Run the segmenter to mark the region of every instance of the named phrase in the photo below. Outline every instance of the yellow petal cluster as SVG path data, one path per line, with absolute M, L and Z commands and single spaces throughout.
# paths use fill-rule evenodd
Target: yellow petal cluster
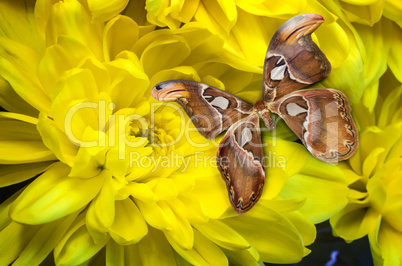
M 402 261 L 401 245 L 400 238 L 402 234 L 401 227 L 402 216 L 401 207 L 402 194 L 399 188 L 402 183 L 402 155 L 401 151 L 402 137 L 402 89 L 400 85 L 394 86 L 397 82 L 391 73 L 387 72 L 381 81 L 381 85 L 393 88 L 389 90 L 380 90 L 375 108 L 372 113 L 362 106 L 357 107 L 360 121 L 367 121 L 362 125 L 360 137 L 360 148 L 355 156 L 347 163 L 342 163 L 340 166 L 347 176 L 350 190 L 349 195 L 349 203 L 345 208 L 331 219 L 331 224 L 336 234 L 348 241 L 352 241 L 368 234 L 374 260 L 376 265 L 399 265 Z

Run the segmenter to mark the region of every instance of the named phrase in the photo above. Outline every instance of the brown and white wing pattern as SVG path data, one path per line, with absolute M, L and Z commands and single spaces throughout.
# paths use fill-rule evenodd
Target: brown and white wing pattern
M 278 114 L 283 119 L 289 127 L 300 139 L 313 156 L 325 162 L 335 162 L 348 159 L 354 154 L 358 147 L 358 133 L 351 114 L 351 109 L 347 97 L 340 91 L 332 89 L 307 89 L 289 94 L 276 101 L 269 104 L 268 106 L 271 111 Z
M 311 35 L 324 21 L 323 16 L 312 14 L 304 14 L 292 18 L 283 24 L 277 31 L 272 38 L 266 54 L 263 78 L 263 100 L 267 102 L 276 100 L 291 92 L 317 82 L 329 75 L 331 70 L 331 65 L 325 55 L 312 40 Z
M 222 140 L 217 153 L 217 162 L 218 168 L 222 176 L 226 183 L 231 204 L 234 209 L 238 214 L 242 214 L 251 209 L 260 197 L 263 189 L 265 178 L 264 156 L 261 141 L 261 137 L 258 114 L 255 112 L 248 117 L 239 121 L 230 128 Z
M 169 102 L 174 101 L 180 104 L 190 118 L 197 129 L 205 138 L 210 139 L 214 138 L 234 123 L 248 116 L 251 112 L 253 105 L 236 96 L 205 84 L 192 81 L 178 80 L 172 80 L 158 83 L 152 90 L 152 96 L 159 101 Z

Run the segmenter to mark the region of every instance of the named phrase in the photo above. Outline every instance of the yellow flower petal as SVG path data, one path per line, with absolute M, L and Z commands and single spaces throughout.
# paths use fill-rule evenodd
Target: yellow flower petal
M 38 65 L 38 77 L 44 90 L 45 90 L 47 94 L 51 96 L 54 91 L 56 82 L 59 80 L 64 72 L 70 69 L 78 66 L 80 62 L 90 54 L 90 50 L 85 46 L 78 40 L 70 36 L 60 36 L 58 39 L 58 43 L 47 47 L 47 48 Z
M 125 245 L 124 248 L 125 256 L 124 256 L 126 264 L 131 265 L 141 265 L 142 263 L 140 258 L 140 254 L 138 249 L 138 245 Z M 116 243 L 115 245 L 117 245 Z
M 4 116 L 0 118 L 0 126 L 2 129 L 0 133 L 0 162 L 3 164 L 11 164 L 30 163 L 54 160 L 55 158 L 52 152 L 44 146 L 36 129 L 36 125 L 31 123 L 31 121 L 27 122 L 18 120 L 21 117 L 15 117 L 18 119 L 9 118 Z
M 184 16 L 188 17 L 186 22 L 192 17 L 194 10 L 198 5 L 198 1 L 180 1 L 168 2 L 163 0 L 161 1 L 146 1 L 145 8 L 147 12 L 147 18 L 150 22 L 162 27 L 167 26 L 173 29 L 179 28 L 180 22 L 178 19 L 182 10 L 186 5 L 188 8 L 189 4 L 186 2 L 195 2 L 189 5 L 194 7 L 190 8 L 190 14 Z
M 360 134 L 360 154 L 363 160 L 371 159 L 367 166 L 367 171 L 374 166 L 370 166 L 370 162 L 373 163 L 377 162 L 374 169 L 379 171 L 379 168 L 386 158 L 387 152 L 391 148 L 400 137 L 402 133 L 402 130 L 400 126 L 395 124 L 389 126 L 388 130 L 383 130 L 377 127 L 373 126 L 368 128 Z M 370 154 L 375 150 L 374 156 Z M 386 152 L 381 152 L 385 150 Z
M 371 208 L 376 211 L 380 213 L 381 213 L 385 203 L 387 199 L 387 194 L 386 187 L 381 178 L 380 172 L 379 172 L 374 176 L 369 179 L 367 183 L 367 191 L 369 195 L 370 205 Z
M 139 35 L 139 29 L 137 23 L 133 20 L 128 17 L 119 15 L 115 17 L 108 22 L 105 27 L 104 39 L 104 55 L 106 60 L 114 59 L 119 52 L 126 50 L 130 50 L 131 48 L 137 40 Z
M 40 112 L 39 119 L 37 129 L 41 135 L 44 145 L 50 149 L 51 149 L 55 156 L 62 162 L 68 165 L 72 166 L 75 157 L 78 151 L 78 146 L 74 145 L 67 137 L 66 134 L 57 128 L 55 124 L 53 119 L 50 119 L 44 112 Z
M 402 90 L 402 86 L 398 86 L 398 87 L 392 90 L 384 101 L 382 105 L 382 109 L 379 115 L 377 123 L 379 128 L 385 128 L 389 125 L 393 123 L 393 119 L 395 118 L 395 115 L 401 107 L 400 100 L 401 102 Z M 391 131 L 396 130 L 395 126 Z M 399 137 L 395 136 L 395 140 Z
M 304 246 L 307 246 L 313 243 L 316 239 L 316 228 L 301 211 L 296 211 L 298 212 L 291 212 L 282 214 L 297 228 L 297 230 L 302 238 Z M 306 252 L 310 252 L 305 249 L 304 247 L 304 254 L 307 255 Z
M 135 54 L 130 52 L 124 52 L 118 56 L 118 58 L 107 65 L 108 69 L 111 74 L 111 84 L 108 90 L 112 101 L 115 105 L 115 109 L 118 110 L 126 107 L 137 106 L 142 102 L 141 100 L 145 95 L 149 94 L 148 87 L 149 89 L 149 81 L 148 77 L 144 72 L 139 60 Z
M 11 165 L 2 165 L 0 169 L 0 187 L 3 187 L 22 182 L 31 178 L 43 172 L 49 166 L 54 162 L 40 162 L 38 163 L 25 164 Z
M 63 236 L 73 222 L 76 217 L 77 217 L 78 213 L 74 213 L 70 215 L 65 217 L 61 220 L 55 221 L 47 224 L 41 227 L 22 252 L 18 258 L 14 263 L 16 265 L 39 264 L 49 255 Z
M 265 182 L 265 187 L 262 198 L 271 199 L 278 195 L 283 188 L 288 178 L 299 172 L 306 163 L 309 157 L 309 155 L 305 148 L 301 145 L 293 142 L 275 139 L 273 140 L 267 140 L 267 146 L 264 150 L 265 158 L 266 172 L 267 176 Z
M 0 247 L 3 253 L 0 257 L 0 263 L 3 265 L 9 265 L 23 252 L 24 248 L 28 244 L 38 231 L 41 228 L 38 226 L 29 226 L 12 221 L 10 221 L 0 232 Z M 19 237 L 15 237 L 16 233 Z
M 244 95 L 244 99 L 250 102 L 256 101 L 250 98 L 254 96 L 251 93 L 254 86 L 254 82 L 260 85 L 262 78 L 260 75 L 256 75 L 252 73 L 237 70 L 233 68 L 226 64 L 218 63 L 207 63 L 198 65 L 199 69 L 197 69 L 198 73 L 204 78 L 202 79 L 211 78 L 215 78 L 217 82 L 223 83 L 221 87 L 216 86 L 216 87 L 224 90 L 236 95 L 241 95 L 238 97 L 243 97 L 242 92 Z M 204 81 L 205 83 L 209 84 L 208 82 Z M 260 91 L 257 92 L 260 93 Z
M 194 236 L 196 239 L 194 247 L 189 249 L 185 249 L 181 247 L 177 241 L 171 239 L 171 237 L 167 235 L 166 237 L 170 244 L 178 254 L 184 258 L 188 262 L 194 265 L 228 265 L 227 259 L 222 250 L 217 247 L 214 243 L 210 241 L 204 236 L 196 230 L 194 232 Z
M 372 91 L 364 93 L 363 101 L 365 106 L 369 107 L 369 111 L 372 112 L 377 98 L 377 94 L 379 78 L 384 74 L 387 68 L 386 56 L 387 48 L 384 43 L 383 38 L 379 37 L 382 35 L 382 29 L 385 25 L 382 23 L 378 23 L 371 27 L 365 26 L 358 24 L 355 25 L 356 29 L 361 37 L 365 47 L 365 52 L 361 51 L 364 57 L 365 66 L 364 73 L 364 79 L 366 90 L 370 89 Z
M 177 31 L 178 35 L 186 39 L 191 50 L 191 54 L 185 60 L 181 65 L 195 65 L 201 62 L 208 61 L 208 59 L 214 59 L 219 56 L 223 48 L 224 42 L 219 36 L 211 34 L 208 28 L 201 24 L 196 22 L 192 22 Z
M 191 193 L 182 193 L 178 198 L 182 203 L 183 208 L 187 214 L 187 218 L 191 224 L 203 224 L 209 221 L 209 217 L 207 216 L 207 212 L 204 208 L 199 200 Z
M 400 1 L 396 0 L 386 0 L 384 6 L 383 14 L 384 16 L 385 17 L 396 22 L 399 26 L 400 28 L 402 25 L 402 20 L 400 15 L 402 8 L 402 4 Z
M 129 198 L 128 199 L 115 202 L 115 207 L 116 213 L 115 218 L 113 224 L 110 228 L 110 235 L 118 244 L 123 245 L 138 243 L 148 232 L 147 225 L 141 213 L 135 203 Z
M 288 17 L 290 15 L 295 15 L 299 13 L 302 8 L 306 6 L 306 1 L 289 1 L 273 2 L 269 2 L 258 0 L 248 1 L 242 0 L 236 2 L 237 6 L 247 12 L 251 13 L 255 15 L 282 18 Z
M 98 129 L 98 119 L 97 108 L 99 108 L 97 87 L 92 73 L 88 70 L 73 69 L 73 70 L 66 73 L 65 78 L 58 83 L 54 98 L 52 105 L 52 117 L 60 130 L 64 131 L 71 142 L 79 143 L 87 127 L 90 127 L 95 130 Z
M 176 264 L 174 253 L 171 247 L 162 232 L 161 232 L 150 227 L 148 233 L 137 245 L 139 253 L 139 257 L 142 265 L 158 265 L 162 262 L 167 264 L 165 265 L 172 265 Z
M 19 191 L 10 197 L 0 204 L 0 228 L 2 228 L 0 232 L 0 246 L 4 253 L 0 258 L 0 263 L 3 265 L 10 265 L 21 253 L 25 247 L 40 228 L 39 226 L 29 226 L 14 222 L 9 216 L 9 211 L 12 203 L 22 191 Z M 21 237 L 14 237 L 16 232 Z M 14 240 L 17 243 L 13 244 Z
M 214 168 L 214 171 L 209 174 L 205 173 L 201 176 L 197 177 L 196 181 L 196 185 L 193 192 L 197 197 L 200 200 L 201 204 L 205 209 L 207 213 L 210 218 L 215 219 L 219 218 L 230 206 L 229 202 L 226 188 L 225 183 L 221 178 Z M 200 175 L 201 171 L 198 171 Z M 190 165 L 195 165 L 191 163 Z
M 374 169 L 379 166 L 377 164 L 382 162 L 380 158 L 384 156 L 385 150 L 384 148 L 380 147 L 372 150 L 370 154 L 368 155 L 363 164 L 363 176 L 368 179 L 371 175 Z
M 233 26 L 236 22 L 237 16 L 237 9 L 234 1 L 228 0 L 221 0 L 219 1 L 201 1 L 199 6 L 194 16 L 196 20 L 200 22 L 208 28 L 215 33 L 219 33 L 223 35 L 228 34 Z
M 2 30 L 2 36 L 7 36 L 9 39 L 18 41 L 29 46 L 39 53 L 43 52 L 44 48 L 45 48 L 44 43 L 37 29 L 34 14 L 35 3 L 27 1 L 19 1 L 11 3 L 7 1 L 2 1 L 0 4 L 0 26 Z M 26 12 L 21 12 L 22 9 Z
M 379 0 L 362 1 L 354 0 L 348 0 L 340 2 L 341 6 L 347 17 L 350 22 L 356 22 L 372 26 L 373 25 L 380 20 L 382 13 L 383 6 L 385 1 Z
M 224 250 L 224 251 L 228 258 L 230 262 L 230 263 L 235 262 L 235 264 L 240 265 L 260 266 L 261 265 L 261 261 L 259 261 L 259 256 L 258 252 L 255 248 L 251 247 L 249 249 L 243 250 L 238 250 L 234 251 L 228 250 Z
M 200 81 L 200 78 L 197 72 L 194 68 L 186 66 L 179 66 L 181 67 L 176 67 L 171 69 L 159 71 L 159 72 L 152 76 L 150 83 L 152 85 L 171 79 L 178 79 L 189 80 Z
M 180 205 L 176 208 L 177 201 L 173 202 L 166 202 L 176 217 L 176 221 L 173 225 L 172 229 L 164 232 L 165 235 L 171 244 L 171 241 L 175 241 L 181 249 L 189 249 L 193 248 L 194 242 L 194 232 L 193 228 L 188 220 L 187 220 L 185 211 L 180 208 Z
M 119 158 L 119 157 L 122 153 L 121 151 L 120 153 L 116 147 L 109 149 L 106 154 L 106 161 L 103 166 L 104 168 L 109 170 L 113 173 L 114 177 L 115 178 L 119 180 L 124 180 L 126 174 L 129 167 L 129 162 L 130 161 Z
M 402 262 L 402 256 L 401 252 L 402 248 L 402 232 L 397 230 L 389 225 L 385 222 L 382 222 L 380 230 L 378 236 L 378 240 L 381 251 L 381 254 L 384 261 L 384 265 L 400 265 Z
M 285 213 L 292 212 L 299 210 L 305 203 L 305 199 L 296 198 L 294 199 L 283 199 L 279 197 L 275 197 L 277 198 L 270 200 L 262 199 L 262 202 L 264 206 L 271 208 L 281 213 Z
M 271 36 L 275 33 L 274 32 L 273 28 L 266 26 L 273 22 L 266 19 L 266 18 L 254 16 L 239 9 L 238 12 L 238 22 L 233 28 L 231 33 L 231 37 L 228 41 L 230 48 L 234 50 L 234 53 L 245 59 L 249 63 L 255 66 L 262 66 L 264 62 L 265 53 L 269 44 L 269 39 L 266 35 Z M 251 50 L 250 43 L 252 43 L 252 48 Z M 267 33 L 270 29 L 272 32 Z
M 387 62 L 395 77 L 397 78 L 399 82 L 402 82 L 402 61 L 399 56 L 399 52 L 402 47 L 402 30 L 399 26 L 394 23 L 387 23 L 384 32 L 385 41 L 388 43 L 390 49 Z
M 375 228 L 368 233 L 368 237 L 370 245 L 371 253 L 373 258 L 373 262 L 377 264 L 375 265 L 383 265 L 384 263 L 384 261 L 381 255 L 381 251 L 380 246 L 378 240 L 378 236 L 380 232 L 380 229 L 382 218 L 383 217 L 379 216 L 377 218 L 377 223 Z
M 147 223 L 153 227 L 160 230 L 165 230 L 163 229 L 171 230 L 176 222 L 176 218 L 173 212 L 165 202 L 160 202 L 156 203 L 152 202 L 143 202 L 140 200 L 135 200 L 135 202 L 142 214 Z
M 156 25 L 152 25 L 148 22 L 147 17 L 148 13 L 146 9 L 145 10 L 146 2 L 147 1 L 137 0 L 130 0 L 123 13 L 128 16 L 134 19 L 139 26 L 143 30 L 148 28 L 150 32 L 151 31 L 155 29 Z
M 288 263 L 300 261 L 303 256 L 303 246 L 301 237 L 295 227 L 291 224 L 289 220 L 274 210 L 257 204 L 249 214 L 225 219 L 222 221 L 240 233 L 255 248 L 260 252 L 260 260 L 272 263 Z M 253 228 L 257 227 L 258 225 L 259 231 L 257 235 Z M 271 241 L 266 241 L 266 239 L 271 239 Z M 254 208 L 258 207 L 259 211 Z
M 388 197 L 387 199 L 387 203 L 384 208 L 383 212 L 383 216 L 386 220 L 388 224 L 390 224 L 393 228 L 398 230 L 398 229 L 402 228 L 402 194 L 400 194 L 392 197 Z
M 141 58 L 141 62 L 144 68 L 144 71 L 151 76 L 160 70 L 170 68 L 180 64 L 190 53 L 190 48 L 187 42 L 183 37 L 177 36 L 161 36 L 147 47 L 142 54 Z M 155 66 L 155 61 L 157 63 Z
M 196 230 L 195 229 L 194 234 L 195 240 L 193 249 L 203 258 L 204 258 L 207 264 L 210 265 L 229 265 L 228 259 L 227 258 L 221 248 L 217 246 L 202 234 Z
M 231 228 L 224 223 L 218 220 L 211 220 L 206 224 L 195 226 L 195 228 L 210 240 L 216 244 L 226 249 L 232 250 L 237 251 L 235 250 L 249 249 L 250 245 L 245 238 L 236 231 Z
M 367 208 L 369 205 L 363 202 L 364 203 L 350 203 L 340 212 L 331 218 L 330 222 L 335 234 L 341 237 L 347 241 L 352 241 L 360 238 L 366 235 L 372 230 L 376 228 L 377 222 L 379 215 L 377 212 L 371 209 Z
M 171 179 L 155 179 L 148 182 L 148 184 L 151 188 L 157 197 L 161 200 L 167 200 L 171 199 L 176 198 L 178 194 L 176 188 L 174 181 Z
M 125 8 L 129 1 L 127 0 L 112 0 L 114 1 L 106 0 L 87 0 L 88 6 L 89 9 L 92 15 L 92 23 L 103 22 L 108 20 L 112 18 L 122 11 Z
M 57 44 L 59 37 L 64 35 L 73 37 L 86 46 L 91 48 L 92 53 L 99 59 L 103 59 L 103 54 L 101 42 L 101 36 L 99 36 L 99 24 L 91 24 L 91 18 L 79 1 L 68 0 L 66 1 L 56 3 L 52 6 L 46 31 L 46 37 L 47 45 Z
M 340 169 L 318 160 L 314 158 L 310 157 L 310 159 L 301 172 L 289 178 L 284 188 L 279 195 L 284 198 L 306 198 L 306 203 L 300 210 L 308 219 L 315 223 L 318 223 L 326 220 L 341 210 L 348 203 L 347 196 L 348 196 L 347 181 L 343 173 Z
M 9 112 L 25 114 L 33 117 L 37 117 L 38 115 L 38 110 L 37 110 L 22 99 L 11 86 L 3 77 L 0 77 L 0 106 Z
M 105 263 L 108 265 L 125 265 L 125 259 L 126 261 L 125 254 L 125 246 L 117 244 L 116 242 L 111 240 L 112 241 L 108 241 L 105 248 L 106 252 L 105 251 L 106 255 Z
M 105 175 L 103 187 L 99 192 L 97 196 L 93 199 L 89 206 L 88 210 L 86 214 L 86 223 L 87 229 L 89 233 L 93 238 L 95 243 L 102 241 L 107 238 L 107 234 L 108 230 L 114 221 L 115 213 L 115 193 L 112 182 L 112 178 L 111 174 L 106 171 L 102 171 Z
M 102 179 L 101 175 L 97 177 L 86 179 L 71 178 L 67 176 L 70 168 L 60 163 L 56 163 L 27 187 L 21 195 L 14 202 L 9 214 L 13 220 L 29 224 L 40 224 L 56 220 L 80 209 L 87 204 L 98 193 Z M 70 189 L 74 186 L 74 190 Z
M 358 48 L 357 44 L 349 42 L 353 39 L 350 33 L 347 33 L 338 25 L 333 27 L 333 33 L 339 46 L 335 46 L 328 41 L 328 38 L 324 38 L 320 39 L 320 45 L 322 45 L 324 51 L 327 55 L 332 65 L 332 72 L 327 78 L 322 81 L 322 85 L 317 84 L 314 86 L 320 86 L 320 88 L 331 87 L 344 91 L 352 105 L 360 101 L 364 88 L 364 83 L 360 82 L 364 79 L 364 69 L 360 51 Z M 325 46 L 331 45 L 333 53 L 327 53 Z M 340 47 L 339 51 L 335 51 L 334 47 Z M 345 38 L 349 41 L 344 41 Z M 323 33 L 327 34 L 328 32 Z
M 30 48 L 12 40 L 8 40 L 1 36 L 0 41 L 0 69 L 2 76 L 13 88 L 21 98 L 38 110 L 48 111 L 50 106 L 50 100 L 49 95 L 46 95 L 40 85 L 35 72 L 32 72 L 37 66 L 39 59 L 39 55 Z
M 96 176 L 101 173 L 105 164 L 106 156 L 104 155 L 108 153 L 108 149 L 103 145 L 88 147 L 82 146 L 79 150 L 73 163 L 72 168 L 69 174 L 70 177 L 87 178 L 91 178 Z M 93 130 L 89 127 L 87 127 L 82 137 L 82 142 L 86 143 L 99 142 L 103 142 L 104 144 L 105 134 L 102 132 Z
M 91 258 L 102 248 L 103 248 L 109 239 L 110 238 L 106 238 L 103 242 L 94 243 L 93 239 L 86 229 L 85 222 L 85 213 L 81 213 L 61 239 L 56 246 L 54 250 L 54 257 L 56 265 L 77 265 L 83 263 Z

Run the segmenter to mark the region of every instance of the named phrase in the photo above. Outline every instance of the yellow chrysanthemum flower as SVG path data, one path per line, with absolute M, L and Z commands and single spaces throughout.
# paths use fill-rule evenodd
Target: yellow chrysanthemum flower
M 167 264 L 225 264 L 253 265 L 263 261 L 284 263 L 298 261 L 309 252 L 304 246 L 314 242 L 315 230 L 311 222 L 298 211 L 306 201 L 310 202 L 303 211 L 309 215 L 310 220 L 325 220 L 346 203 L 346 186 L 330 177 L 317 183 L 316 188 L 337 186 L 339 195 L 323 214 L 317 215 L 310 210 L 314 203 L 329 197 L 323 193 L 311 193 L 316 196 L 306 200 L 306 193 L 293 194 L 304 172 L 321 164 L 308 164 L 307 152 L 303 149 L 304 158 L 293 165 L 282 164 L 271 172 L 279 174 L 266 189 L 258 205 L 246 215 L 237 216 L 231 208 L 224 183 L 214 165 L 216 146 L 201 137 L 176 105 L 161 105 L 151 100 L 150 87 L 160 81 L 176 78 L 184 78 L 206 82 L 221 88 L 225 85 L 238 95 L 262 76 L 233 69 L 217 59 L 224 46 L 220 39 L 198 24 L 176 30 L 161 30 L 149 32 L 150 26 L 139 27 L 135 21 L 126 16 L 112 16 L 122 8 L 111 9 L 82 1 L 66 0 L 62 1 L 38 1 L 34 7 L 32 1 L 3 1 L 0 5 L 0 72 L 1 76 L 0 105 L 10 112 L 0 112 L 0 185 L 4 187 L 35 179 L 0 205 L 0 264 L 34 265 L 53 257 L 57 265 L 75 265 L 85 263 L 103 264 L 154 265 L 162 261 Z M 301 149 L 300 145 L 284 141 L 281 145 L 271 145 L 277 152 L 294 159 L 292 151 Z M 298 174 L 285 191 L 282 196 L 278 196 L 287 179 Z M 232 77 L 237 75 L 248 78 L 240 82 Z M 317 170 L 316 176 L 324 175 Z
M 357 120 L 360 121 L 360 147 L 355 156 L 350 159 L 348 163 L 342 163 L 340 166 L 348 177 L 350 190 L 348 205 L 330 220 L 335 233 L 349 242 L 362 237 L 368 235 L 374 260 L 376 265 L 400 265 L 402 261 L 402 207 L 401 203 L 402 195 L 400 188 L 402 184 L 402 101 L 402 87 L 395 79 L 390 71 L 382 78 L 377 103 L 373 112 L 362 106 L 356 107 Z
M 373 26 L 375 23 L 379 22 L 382 16 L 394 21 L 400 26 L 402 25 L 402 3 L 397 0 L 343 0 L 339 1 L 339 5 L 347 17 L 350 22 L 356 22 L 361 24 Z

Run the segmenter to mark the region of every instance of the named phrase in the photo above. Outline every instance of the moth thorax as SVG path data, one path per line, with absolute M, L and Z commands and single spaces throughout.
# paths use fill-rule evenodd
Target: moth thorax
M 257 100 L 255 104 L 254 105 L 254 109 L 258 112 L 260 113 L 261 112 L 264 110 L 266 110 L 266 108 L 264 102 L 261 100 Z
M 274 125 L 269 111 L 262 100 L 257 100 L 254 106 L 255 111 L 256 110 L 260 117 L 263 121 L 266 127 L 270 130 L 274 129 Z

